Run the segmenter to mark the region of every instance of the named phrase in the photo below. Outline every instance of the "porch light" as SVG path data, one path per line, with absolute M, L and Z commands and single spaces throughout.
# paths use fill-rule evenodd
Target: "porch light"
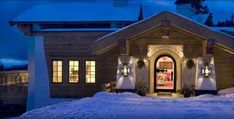
M 126 77 L 130 74 L 130 68 L 127 64 L 123 64 L 123 65 L 120 70 L 122 75 Z
M 210 65 L 205 65 L 201 68 L 201 72 L 204 77 L 207 78 L 211 75 L 212 71 L 212 69 L 208 66 Z

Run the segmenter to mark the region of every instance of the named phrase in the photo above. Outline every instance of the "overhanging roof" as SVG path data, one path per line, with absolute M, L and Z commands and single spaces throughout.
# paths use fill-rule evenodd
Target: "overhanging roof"
M 91 22 L 96 21 L 94 22 L 101 21 L 99 22 L 112 21 L 137 21 L 139 16 L 140 8 L 140 4 L 137 2 L 129 2 L 128 5 L 120 6 L 115 6 L 110 2 L 91 2 L 93 3 L 87 2 L 73 2 L 71 3 L 66 3 L 48 4 L 44 4 L 38 5 L 24 12 L 11 21 L 13 23 L 48 23 L 53 22 L 51 23 L 64 22 Z
M 141 21 L 135 23 L 131 25 L 114 32 L 96 40 L 92 45 L 92 50 L 94 54 L 97 54 L 105 51 L 113 47 L 118 45 L 120 39 L 122 39 L 126 40 L 132 37 L 145 31 L 160 25 L 163 19 L 164 20 L 166 19 L 165 18 L 170 21 L 170 24 L 181 29 L 187 30 L 186 31 L 201 37 L 205 39 L 215 39 L 216 44 L 218 44 L 226 47 L 232 50 L 233 53 L 234 45 L 234 37 L 211 29 L 211 28 L 202 24 L 200 24 L 187 18 L 172 12 L 165 11 L 156 15 Z

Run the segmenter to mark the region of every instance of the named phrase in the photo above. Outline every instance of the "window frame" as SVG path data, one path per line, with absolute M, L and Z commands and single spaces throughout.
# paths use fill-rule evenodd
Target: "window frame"
M 81 79 L 80 68 L 81 64 L 80 60 L 76 59 L 70 59 L 66 62 L 68 62 L 68 84 L 79 84 Z M 70 63 L 69 62 L 71 61 L 78 61 L 78 82 L 70 82 Z
M 84 74 L 85 80 L 85 84 L 96 84 L 97 80 L 96 79 L 96 69 L 97 63 L 96 62 L 98 61 L 91 59 L 89 60 L 85 60 L 84 62 L 85 66 L 84 64 L 85 68 L 84 66 L 85 69 L 84 72 L 85 70 Z M 94 74 L 95 78 L 94 76 L 94 82 L 89 81 L 91 82 L 87 82 L 86 71 L 86 62 L 88 61 L 94 61 L 95 63 L 95 76 Z
M 64 78 L 63 79 L 64 76 L 64 72 L 63 74 L 64 71 L 63 70 L 64 60 L 60 59 L 52 59 L 51 62 L 51 83 L 56 84 L 62 84 L 64 81 L 63 82 Z M 61 78 L 62 76 L 62 81 L 60 82 L 54 82 L 53 79 L 54 76 L 53 75 L 54 70 L 53 72 L 53 61 L 61 61 L 62 63 L 62 74 Z

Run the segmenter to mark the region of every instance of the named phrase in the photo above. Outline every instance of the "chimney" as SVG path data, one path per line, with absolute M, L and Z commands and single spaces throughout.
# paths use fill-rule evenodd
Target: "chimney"
M 130 1 L 126 0 L 113 0 L 113 6 L 116 7 L 120 7 L 128 5 L 128 2 Z

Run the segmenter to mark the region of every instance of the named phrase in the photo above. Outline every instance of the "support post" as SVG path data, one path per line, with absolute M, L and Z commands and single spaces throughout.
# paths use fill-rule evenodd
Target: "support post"
M 31 110 L 37 108 L 38 108 L 49 105 L 50 94 L 49 89 L 48 71 L 46 61 L 44 46 L 44 38 L 41 36 L 28 36 L 31 37 L 28 42 L 28 69 L 29 75 L 27 103 L 27 110 Z

